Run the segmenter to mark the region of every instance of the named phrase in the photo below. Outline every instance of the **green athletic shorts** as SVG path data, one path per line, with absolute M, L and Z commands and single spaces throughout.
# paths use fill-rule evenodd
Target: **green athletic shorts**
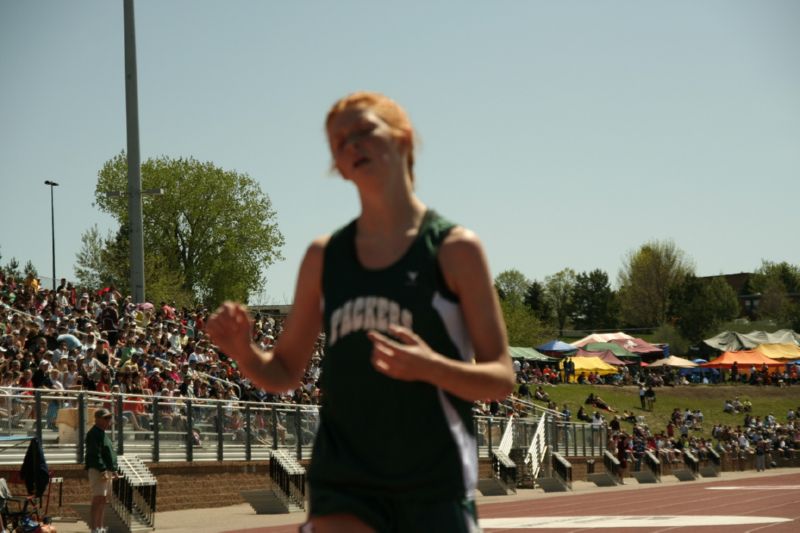
M 369 495 L 361 492 L 315 487 L 310 487 L 310 508 L 309 513 L 310 517 L 337 514 L 352 514 L 380 533 L 411 533 L 426 532 L 473 533 L 479 531 L 475 502 L 471 500 L 421 501 L 392 498 L 381 495 Z

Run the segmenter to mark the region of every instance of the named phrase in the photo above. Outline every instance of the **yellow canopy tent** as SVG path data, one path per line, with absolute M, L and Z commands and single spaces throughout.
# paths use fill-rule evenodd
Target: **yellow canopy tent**
M 786 343 L 788 344 L 762 344 L 756 347 L 755 350 L 772 359 L 790 361 L 800 359 L 800 346 Z
M 618 368 L 605 362 L 598 357 L 573 357 L 569 359 L 575 364 L 575 374 L 569 378 L 573 383 L 579 375 L 583 372 L 587 374 L 594 372 L 601 375 L 615 374 L 619 372 Z M 560 368 L 563 370 L 564 361 L 562 360 L 559 364 Z

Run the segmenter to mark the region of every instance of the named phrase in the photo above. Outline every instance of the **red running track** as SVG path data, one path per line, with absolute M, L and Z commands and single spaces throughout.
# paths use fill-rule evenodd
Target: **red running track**
M 710 482 L 686 482 L 661 486 L 649 486 L 642 490 L 600 489 L 585 493 L 538 496 L 531 499 L 499 503 L 482 502 L 479 506 L 479 516 L 486 533 L 547 532 L 565 533 L 601 529 L 619 531 L 623 533 L 652 532 L 671 532 L 734 533 L 745 532 L 784 533 L 800 531 L 800 473 L 794 473 L 734 480 L 721 480 Z M 297 532 L 298 524 L 231 531 L 227 533 L 282 533 Z M 505 525 L 498 524 L 498 519 L 504 519 Z M 756 523 L 735 523 L 749 520 Z M 626 483 L 637 483 L 629 478 Z
M 544 517 L 629 516 L 649 517 L 653 522 L 652 527 L 634 527 L 606 526 L 626 533 L 664 531 L 700 531 L 704 533 L 721 532 L 760 532 L 771 533 L 800 531 L 800 473 L 735 480 L 722 480 L 709 483 L 689 482 L 639 490 L 600 490 L 589 493 L 505 503 L 489 504 L 479 507 L 481 519 L 513 517 Z M 711 516 L 744 517 L 776 517 L 791 520 L 784 522 L 734 525 L 715 525 L 671 527 L 657 518 L 675 515 L 698 517 L 698 521 Z M 487 533 L 530 531 L 574 532 L 595 529 L 602 522 L 595 522 L 594 527 L 548 528 L 524 528 L 484 527 Z

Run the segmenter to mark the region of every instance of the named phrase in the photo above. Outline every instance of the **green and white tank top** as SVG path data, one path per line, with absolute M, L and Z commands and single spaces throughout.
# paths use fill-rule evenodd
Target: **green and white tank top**
M 440 245 L 454 225 L 429 209 L 425 214 L 418 235 L 404 255 L 389 267 L 377 270 L 363 268 L 358 259 L 355 246 L 356 224 L 355 220 L 332 235 L 325 249 L 322 282 L 326 351 L 322 363 L 321 386 L 323 400 L 320 425 L 315 444 L 309 476 L 311 485 L 340 486 L 356 491 L 383 492 L 399 498 L 426 499 L 472 497 L 477 480 L 477 454 L 471 408 L 472 404 L 427 383 L 395 380 L 376 371 L 371 363 L 372 344 L 365 334 L 372 329 L 385 332 L 390 324 L 405 325 L 425 340 L 434 351 L 454 359 L 472 361 L 473 353 L 457 297 L 446 287 L 437 258 Z

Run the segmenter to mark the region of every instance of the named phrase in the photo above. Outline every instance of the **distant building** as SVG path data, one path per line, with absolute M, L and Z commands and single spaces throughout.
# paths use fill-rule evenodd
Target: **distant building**
M 740 307 L 740 317 L 746 317 L 751 320 L 756 318 L 759 302 L 761 297 L 761 293 L 753 293 L 750 287 L 749 281 L 753 273 L 738 273 L 736 274 L 727 274 L 712 276 L 698 277 L 700 279 L 709 281 L 718 278 L 724 279 L 733 289 L 737 296 Z
M 286 305 L 252 305 L 248 307 L 252 314 L 260 313 L 263 316 L 268 316 L 284 318 L 288 315 L 292 307 L 291 303 Z

